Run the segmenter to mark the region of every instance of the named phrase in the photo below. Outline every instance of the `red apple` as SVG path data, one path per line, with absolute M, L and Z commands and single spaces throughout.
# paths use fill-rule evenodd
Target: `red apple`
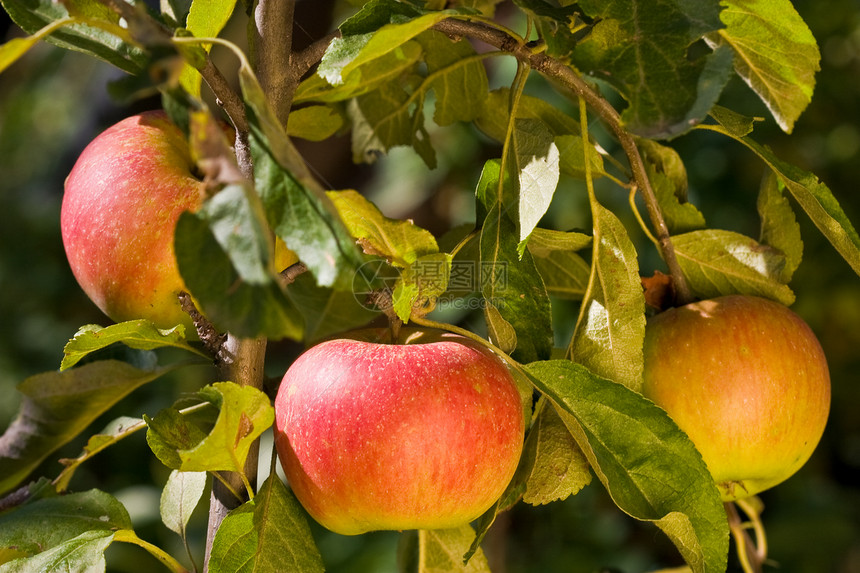
M 830 405 L 830 380 L 825 356 L 814 334 L 803 320 L 783 305 L 759 297 L 732 295 L 695 303 L 663 312 L 648 320 L 644 345 L 645 362 L 643 394 L 664 408 L 700 451 L 725 501 L 747 497 L 776 485 L 795 473 L 810 457 L 824 431 Z
M 326 341 L 309 349 L 292 364 L 284 376 L 276 398 L 275 444 L 286 476 L 299 501 L 320 524 L 337 533 L 352 535 L 374 530 L 432 529 L 460 526 L 480 516 L 500 497 L 514 474 L 522 449 L 524 426 L 522 402 L 516 384 L 503 362 L 489 350 L 463 337 L 447 333 L 404 329 L 397 344 L 381 343 L 390 336 L 387 329 L 373 329 L 352 333 L 349 338 Z
M 184 287 L 174 256 L 174 227 L 181 212 L 198 208 L 204 197 L 203 184 L 193 173 L 194 166 L 186 137 L 163 113 L 155 111 L 129 117 L 103 132 L 85 148 L 66 180 L 61 213 L 61 230 L 68 261 L 79 284 L 90 298 L 107 316 L 116 321 L 147 318 L 163 329 L 183 323 L 189 326 L 191 322 L 179 306 L 177 295 Z

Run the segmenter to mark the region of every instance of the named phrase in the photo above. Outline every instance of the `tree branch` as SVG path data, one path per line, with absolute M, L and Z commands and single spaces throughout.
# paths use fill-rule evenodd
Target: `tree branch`
M 293 77 L 290 64 L 292 45 L 295 0 L 257 0 L 250 26 L 249 38 L 255 71 L 262 87 L 282 124 L 286 124 L 296 83 Z
M 243 133 L 247 133 L 249 128 L 245 111 L 244 103 L 238 93 L 235 92 L 227 80 L 207 55 L 206 66 L 198 70 L 216 98 L 217 102 L 227 114 L 237 131 Z
M 319 62 L 332 40 L 341 36 L 340 30 L 336 30 L 315 41 L 300 52 L 295 53 L 291 57 L 291 73 L 297 86 L 301 79 L 313 66 Z
M 571 68 L 560 61 L 541 52 L 534 52 L 525 44 L 519 42 L 504 31 L 475 22 L 452 19 L 447 19 L 435 25 L 435 29 L 451 36 L 475 39 L 509 53 L 535 70 L 553 79 L 585 102 L 609 128 L 618 140 L 629 161 L 634 179 L 642 194 L 651 222 L 655 229 L 662 256 L 670 272 L 676 294 L 676 302 L 681 304 L 691 301 L 693 297 L 679 264 L 668 229 L 659 207 L 641 155 L 636 145 L 635 137 L 625 130 L 619 114 L 612 105 L 595 91 Z

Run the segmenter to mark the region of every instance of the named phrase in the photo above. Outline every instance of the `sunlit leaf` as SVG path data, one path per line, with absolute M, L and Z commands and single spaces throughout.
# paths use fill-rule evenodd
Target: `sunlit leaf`
M 781 281 L 786 257 L 779 251 L 738 233 L 715 229 L 707 229 L 674 236 L 672 240 L 679 263 L 692 291 L 701 298 L 712 298 L 717 296 L 737 293 L 760 296 L 778 301 L 786 305 L 793 303 L 794 295 L 790 288 Z
M 638 269 L 637 254 L 624 226 L 612 212 L 598 204 L 593 213 L 593 223 L 598 244 L 592 262 L 594 275 L 594 282 L 591 299 L 587 301 L 583 319 L 578 325 L 571 343 L 571 355 L 574 361 L 584 365 L 597 374 L 623 384 L 636 391 L 641 387 L 643 363 L 642 347 L 645 327 L 644 300 Z
M 402 322 L 408 322 L 414 311 L 418 311 L 422 315 L 434 308 L 439 297 L 447 290 L 452 262 L 452 255 L 445 253 L 432 253 L 421 257 L 401 272 L 392 294 L 392 302 L 396 313 Z
M 532 381 L 558 408 L 562 418 L 596 474 L 618 506 L 634 518 L 653 522 L 670 537 L 688 564 L 697 572 L 722 572 L 726 570 L 729 541 L 728 524 L 719 493 L 701 457 L 689 439 L 662 410 L 636 392 L 593 374 L 580 365 L 562 359 L 531 364 L 525 367 Z
M 720 125 L 701 125 L 702 128 L 719 132 L 737 139 L 757 154 L 773 171 L 819 230 L 831 243 L 857 274 L 860 274 L 860 237 L 830 189 L 814 175 L 777 158 L 770 149 L 757 143 L 747 136 L 753 121 L 723 108 L 715 108 L 711 114 Z M 740 126 L 748 126 L 748 131 L 739 130 Z
M 274 231 L 308 268 L 320 286 L 334 287 L 339 290 L 348 290 L 351 286 L 353 275 L 363 262 L 354 240 L 342 222 L 333 204 L 324 192 L 310 188 L 278 162 L 276 153 L 268 144 L 263 131 L 252 131 L 252 148 L 254 155 L 255 183 L 263 200 L 270 225 Z
M 186 528 L 191 517 L 204 492 L 207 481 L 207 472 L 185 472 L 173 470 L 170 474 L 161 495 L 160 502 L 160 512 L 162 521 L 167 528 L 186 539 Z
M 343 79 L 343 83 L 332 85 L 319 74 L 315 74 L 304 80 L 297 89 L 293 103 L 303 103 L 308 101 L 329 102 L 335 102 L 344 101 L 372 91 L 384 83 L 394 81 L 407 71 L 413 69 L 423 54 L 420 44 L 414 41 L 409 41 L 392 51 L 361 66 L 354 69 Z
M 480 57 L 467 40 L 453 41 L 442 33 L 430 30 L 421 34 L 416 39 L 423 47 L 428 79 L 427 88 L 435 91 L 435 110 L 433 118 L 437 125 L 446 126 L 458 121 L 471 121 L 481 113 L 488 91 L 488 81 L 486 71 Z
M 186 18 L 185 28 L 194 36 L 198 38 L 213 38 L 218 36 L 230 18 L 235 8 L 236 0 L 192 0 Z M 202 78 L 198 72 L 186 63 L 182 72 L 180 81 L 182 85 L 190 94 L 199 97 Z M 206 46 L 206 50 L 209 50 L 210 46 Z
M 116 324 L 105 327 L 97 325 L 86 325 L 80 328 L 73 338 L 64 346 L 64 356 L 60 367 L 61 371 L 70 368 L 91 353 L 115 343 L 122 343 L 131 348 L 143 350 L 151 350 L 163 347 L 172 347 L 179 348 L 208 359 L 204 353 L 189 344 L 186 339 L 184 326 L 180 325 L 170 329 L 159 329 L 149 321 L 141 319 Z
M 548 357 L 552 346 L 552 335 L 549 298 L 531 255 L 527 250 L 520 255 L 518 251 L 517 224 L 510 219 L 511 205 L 518 201 L 515 190 L 507 180 L 500 186 L 501 168 L 499 161 L 486 162 L 477 191 L 479 205 L 486 215 L 481 228 L 479 282 L 483 296 L 487 304 L 485 314 L 490 330 L 509 346 L 512 332 L 516 335 L 515 357 L 522 362 L 529 362 Z
M 774 247 L 780 250 L 785 257 L 785 264 L 779 277 L 782 282 L 787 284 L 802 260 L 803 246 L 800 232 L 800 228 L 788 199 L 784 196 L 777 179 L 773 171 L 768 171 L 760 189 L 757 205 L 761 221 L 761 243 Z
M 261 391 L 249 386 L 240 386 L 231 382 L 218 382 L 204 388 L 197 394 L 199 398 L 212 404 L 219 412 L 214 425 L 207 433 L 183 417 L 177 410 L 168 407 L 153 418 L 145 417 L 148 426 L 147 441 L 160 460 L 173 469 L 184 471 L 242 471 L 250 448 L 255 439 L 274 422 L 274 410 L 267 396 Z
M 358 239 L 365 253 L 383 257 L 396 266 L 405 268 L 422 256 L 438 252 L 438 246 L 432 233 L 415 225 L 412 221 L 389 218 L 382 214 L 374 204 L 357 192 L 352 190 L 327 192 L 328 196 L 332 201 L 340 217 L 352 236 Z
M 320 573 L 324 570 L 322 560 L 313 538 L 301 507 L 275 473 L 272 473 L 263 484 L 254 499 L 233 510 L 225 517 L 214 538 L 208 569 L 212 573 L 235 573 L 253 571 L 288 571 L 300 573 Z
M 820 70 L 820 55 L 816 41 L 807 25 L 789 0 L 722 0 L 720 17 L 726 26 L 717 33 L 707 36 L 713 45 L 726 44 L 735 51 L 734 66 L 736 71 L 759 96 L 769 109 L 777 122 L 784 131 L 790 134 L 797 119 L 810 103 L 815 84 L 815 73 Z
M 585 169 L 584 155 L 579 123 L 561 110 L 540 98 L 522 94 L 516 115 L 517 119 L 538 121 L 553 135 L 553 142 L 559 151 L 559 168 L 562 173 L 579 178 L 584 177 Z M 490 92 L 480 115 L 475 121 L 475 125 L 488 136 L 500 142 L 505 140 L 510 113 L 510 92 L 508 88 L 500 88 Z M 592 177 L 600 177 L 604 171 L 602 157 L 593 146 L 589 146 L 589 158 Z
M 290 136 L 315 141 L 322 141 L 336 134 L 344 125 L 344 118 L 334 107 L 321 105 L 314 105 L 295 109 L 290 114 L 287 132 Z
M 465 564 L 464 558 L 475 536 L 474 530 L 467 524 L 459 528 L 438 530 L 423 530 L 406 532 L 401 539 L 398 554 L 399 570 L 420 573 L 491 573 L 484 552 L 478 549 Z
M 51 43 L 67 49 L 82 51 L 102 59 L 131 74 L 140 74 L 146 67 L 149 59 L 143 50 L 125 41 L 128 33 L 119 27 L 119 15 L 111 11 L 105 12 L 102 4 L 100 13 L 106 18 L 100 20 L 104 28 L 78 23 L 72 26 L 66 26 L 53 32 L 46 40 Z M 0 3 L 15 23 L 28 34 L 37 34 L 40 30 L 53 23 L 72 16 L 63 3 L 50 0 L 0 0 Z M 115 34 L 102 28 L 114 30 Z M 97 2 L 89 2 L 96 5 L 101 4 Z
M 385 55 L 454 13 L 453 11 L 441 11 L 422 15 L 407 5 L 389 0 L 369 2 L 360 12 L 341 25 L 342 37 L 333 40 L 321 61 L 318 72 L 322 76 L 331 84 L 338 85 L 353 70 L 368 62 Z M 412 18 L 405 21 L 401 17 L 397 23 L 381 24 L 392 21 L 394 16 Z
M 591 474 L 587 460 L 559 416 L 552 404 L 547 404 L 536 418 L 529 432 L 524 449 L 524 462 L 529 474 L 525 477 L 526 487 L 523 493 L 523 501 L 533 505 L 545 504 L 564 499 L 577 493 L 591 482 Z
M 547 210 L 551 202 L 560 177 L 560 153 L 549 130 L 539 121 L 533 120 L 517 119 L 514 125 L 509 154 L 510 167 L 517 175 L 519 190 L 519 199 L 517 212 L 519 219 L 519 242 L 525 241 Z

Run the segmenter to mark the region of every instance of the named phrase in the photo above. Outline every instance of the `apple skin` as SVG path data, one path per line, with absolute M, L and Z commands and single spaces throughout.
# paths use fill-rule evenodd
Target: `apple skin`
M 117 322 L 142 318 L 149 319 L 162 329 L 181 324 L 191 327 L 190 319 L 180 308 L 177 296 L 185 287 L 178 271 L 174 253 L 174 231 L 177 219 L 184 210 L 197 210 L 204 198 L 204 185 L 193 173 L 194 165 L 186 137 L 161 111 L 152 111 L 126 118 L 100 134 L 83 151 L 66 180 L 61 212 L 61 231 L 66 254 L 73 273 L 85 293 L 108 317 Z
M 643 394 L 665 409 L 700 451 L 725 501 L 744 498 L 768 489 L 790 477 L 808 460 L 823 434 L 830 407 L 830 377 L 824 353 L 816 337 L 805 322 L 785 306 L 763 298 L 741 295 L 730 295 L 675 308 L 651 317 L 647 323 L 644 349 L 645 361 Z
M 396 345 L 377 342 L 391 338 L 388 329 L 371 329 L 353 332 L 349 337 L 322 342 L 303 353 L 286 371 L 275 401 L 275 444 L 287 479 L 300 502 L 319 523 L 338 534 L 353 535 L 375 530 L 437 529 L 460 526 L 480 516 L 501 496 L 514 473 L 522 451 L 524 427 L 523 404 L 512 374 L 495 354 L 464 337 L 439 331 L 404 328 Z

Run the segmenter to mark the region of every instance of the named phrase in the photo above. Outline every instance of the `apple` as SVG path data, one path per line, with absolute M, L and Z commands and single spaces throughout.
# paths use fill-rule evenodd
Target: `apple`
M 303 353 L 287 370 L 275 399 L 275 445 L 288 481 L 299 501 L 318 522 L 335 533 L 350 535 L 376 530 L 435 529 L 460 526 L 480 516 L 501 496 L 514 473 L 522 450 L 524 427 L 523 404 L 514 379 L 501 359 L 484 347 L 464 337 L 439 331 L 404 328 L 395 343 L 391 343 L 389 329 L 369 329 L 320 343 Z
M 61 212 L 61 231 L 66 254 L 73 273 L 85 293 L 108 317 L 117 322 L 142 318 L 148 319 L 163 329 L 184 323 L 190 334 L 194 332 L 188 315 L 182 311 L 178 301 L 179 292 L 186 289 L 177 267 L 174 252 L 174 231 L 177 219 L 183 211 L 198 209 L 205 197 L 204 184 L 195 174 L 195 166 L 186 136 L 162 111 L 150 111 L 124 119 L 97 136 L 83 151 L 66 180 Z M 279 272 L 299 259 L 279 239 L 275 249 L 275 264 Z
M 61 212 L 61 231 L 66 254 L 72 271 L 81 287 L 93 302 L 113 321 L 146 318 L 165 329 L 180 324 L 190 325 L 190 320 L 180 307 L 177 296 L 184 287 L 174 256 L 174 229 L 179 215 L 186 210 L 197 210 L 204 198 L 204 184 L 193 174 L 194 166 L 186 136 L 162 111 L 152 111 L 126 118 L 100 134 L 84 149 L 66 180 Z
M 793 475 L 808 459 L 820 440 L 828 417 L 830 401 L 830 379 L 824 352 L 808 324 L 784 305 L 755 296 L 731 295 L 685 305 L 653 316 L 647 322 L 644 349 L 645 360 L 643 394 L 665 409 L 701 453 L 725 501 L 739 499 L 764 491 Z

